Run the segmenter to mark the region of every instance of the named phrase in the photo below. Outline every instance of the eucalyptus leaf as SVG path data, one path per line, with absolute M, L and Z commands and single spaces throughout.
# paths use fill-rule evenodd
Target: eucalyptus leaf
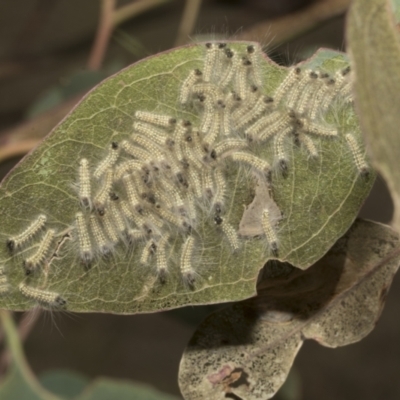
M 61 397 L 65 400 L 69 400 L 73 399 L 79 395 L 85 388 L 89 384 L 89 379 L 82 375 L 76 372 L 69 370 L 50 370 L 43 373 L 38 377 L 40 383 L 43 388 Z
M 121 381 L 101 378 L 96 380 L 87 387 L 81 395 L 76 398 L 76 400 L 107 400 L 112 399 L 125 400 L 129 400 L 133 399 L 138 400 L 178 400 L 177 397 L 161 392 L 149 386 L 141 384 L 128 382 L 129 381 Z
M 313 339 L 328 347 L 342 346 L 359 341 L 373 330 L 379 317 L 394 275 L 400 263 L 399 236 L 387 226 L 358 219 L 346 234 L 332 248 L 324 257 L 306 271 L 301 271 L 288 265 L 279 266 L 273 262 L 268 263 L 264 270 L 257 297 L 226 308 L 209 316 L 200 326 L 190 341 L 181 361 L 179 380 L 181 391 L 186 400 L 207 399 L 213 400 L 229 398 L 251 400 L 271 398 L 285 381 L 297 353 L 306 339 Z
M 329 50 L 321 50 L 303 64 L 288 69 L 277 65 L 264 56 L 257 43 L 231 42 L 192 45 L 148 58 L 120 72 L 93 89 L 50 135 L 7 176 L 0 188 L 0 213 L 2 220 L 0 255 L 0 307 L 25 311 L 37 304 L 50 308 L 84 312 L 94 311 L 122 313 L 149 312 L 193 304 L 206 304 L 239 300 L 254 296 L 258 273 L 267 260 L 275 258 L 305 269 L 321 258 L 353 222 L 374 181 L 375 174 L 365 157 L 357 118 L 353 110 L 346 55 Z
M 10 314 L 4 310 L 0 310 L 0 318 L 6 338 L 7 348 L 10 352 L 12 359 L 6 375 L 0 385 L 0 398 L 3 400 L 61 400 L 61 398 L 49 392 L 41 386 L 30 369 L 26 361 L 19 338 L 17 330 Z
M 347 27 L 347 36 L 349 47 L 349 53 L 353 64 L 355 80 L 354 88 L 355 92 L 355 98 L 368 148 L 373 164 L 382 175 L 387 183 L 393 198 L 395 208 L 394 221 L 396 227 L 400 229 L 400 182 L 396 168 L 400 155 L 398 128 L 400 121 L 399 105 L 400 101 L 400 42 L 399 35 L 392 12 L 392 5 L 398 20 L 399 9 L 398 1 L 378 0 L 367 1 L 355 0 L 350 10 Z

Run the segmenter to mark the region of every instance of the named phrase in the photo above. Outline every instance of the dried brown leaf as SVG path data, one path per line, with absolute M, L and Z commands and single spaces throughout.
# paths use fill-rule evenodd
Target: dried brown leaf
M 339 240 L 327 255 L 306 271 L 301 271 L 288 265 L 267 264 L 264 270 L 257 297 L 232 306 L 213 314 L 202 323 L 191 340 L 182 359 L 179 378 L 181 390 L 186 400 L 208 399 L 213 400 L 229 398 L 251 400 L 271 398 L 285 381 L 297 353 L 305 339 L 313 339 L 328 347 L 342 346 L 359 341 L 373 329 L 382 309 L 391 281 L 398 267 L 400 258 L 399 236 L 388 227 L 376 223 L 358 220 L 344 237 Z

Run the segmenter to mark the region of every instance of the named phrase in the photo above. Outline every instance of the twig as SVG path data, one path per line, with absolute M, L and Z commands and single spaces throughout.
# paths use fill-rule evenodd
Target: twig
M 185 44 L 189 36 L 193 31 L 196 21 L 198 17 L 199 11 L 202 1 L 203 0 L 186 0 L 185 8 L 182 16 L 180 25 L 175 43 L 175 46 L 179 46 Z
M 18 330 L 19 342 L 23 343 L 29 335 L 39 318 L 43 310 L 37 308 L 24 313 L 20 321 L 18 326 Z M 0 356 L 0 375 L 5 371 L 9 364 L 11 360 L 11 355 L 10 351 L 6 348 Z
M 39 144 L 42 141 L 39 139 L 23 140 L 19 142 L 9 144 L 0 148 L 0 163 L 5 160 L 14 157 L 23 155 L 27 153 Z
M 99 23 L 96 35 L 95 42 L 91 50 L 87 66 L 89 70 L 97 70 L 101 67 L 108 44 L 112 32 L 113 26 L 113 14 L 116 2 L 116 0 L 102 0 L 101 15 L 100 13 Z
M 0 132 L 0 163 L 11 157 L 23 154 L 29 151 L 55 127 L 82 98 L 85 93 L 82 93 L 68 100 L 41 114 L 32 119 L 22 123 L 19 125 L 9 130 Z
M 112 16 L 113 26 L 115 27 L 129 19 L 146 11 L 164 3 L 171 1 L 172 0 L 142 0 L 140 1 L 136 1 L 129 4 L 121 7 L 117 9 L 113 12 L 113 18 Z
M 237 40 L 264 41 L 267 39 L 269 48 L 273 48 L 298 36 L 316 27 L 320 24 L 328 19 L 341 15 L 346 11 L 350 4 L 351 0 L 322 0 L 300 11 L 274 20 L 266 21 L 257 24 L 235 37 Z

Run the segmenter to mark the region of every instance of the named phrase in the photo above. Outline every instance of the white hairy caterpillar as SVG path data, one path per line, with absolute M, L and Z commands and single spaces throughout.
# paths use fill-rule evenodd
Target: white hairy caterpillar
M 209 199 L 213 198 L 214 194 L 214 187 L 211 170 L 205 169 L 202 172 L 202 185 L 205 198 Z
M 328 77 L 323 78 L 323 83 L 313 96 L 310 107 L 310 111 L 309 115 L 311 120 L 315 120 L 318 115 L 323 111 L 320 107 L 320 105 L 324 100 L 325 97 L 330 97 L 330 93 L 332 93 L 334 89 L 335 81 L 332 77 L 326 76 Z
M 141 122 L 134 122 L 133 127 L 134 132 L 131 136 L 131 141 L 135 143 L 135 138 L 137 134 L 143 135 L 148 138 L 152 141 L 152 145 L 165 146 L 168 142 L 169 135 L 165 131 L 147 123 Z
M 226 72 L 221 78 L 219 85 L 221 88 L 225 88 L 230 84 L 234 77 L 237 71 L 237 69 L 239 65 L 239 57 L 238 53 L 233 52 L 231 49 L 225 49 L 224 52 L 225 52 L 226 60 L 229 63 L 226 67 Z
M 307 150 L 310 155 L 314 158 L 318 157 L 318 152 L 316 147 L 314 143 L 311 138 L 303 133 L 299 133 L 297 136 L 297 141 L 298 139 L 299 143 L 303 144 L 304 146 Z
M 268 112 L 273 104 L 273 98 L 268 96 L 260 96 L 251 109 L 239 119 L 237 121 L 235 124 L 235 129 L 240 129 L 247 125 L 258 118 L 262 114 L 264 114 Z
M 251 62 L 246 58 L 242 58 L 240 61 L 236 58 L 234 59 L 239 61 L 236 70 L 236 89 L 238 94 L 242 99 L 246 98 L 249 92 L 248 87 L 249 89 L 248 80 L 249 71 L 251 64 Z
M 57 308 L 64 307 L 67 303 L 65 299 L 61 297 L 58 293 L 49 291 L 43 290 L 29 286 L 25 283 L 21 282 L 18 287 L 21 294 L 29 299 L 34 301 L 40 305 L 45 307 L 52 308 Z
M 92 262 L 93 258 L 93 253 L 91 241 L 87 225 L 87 222 L 83 213 L 79 211 L 75 216 L 76 226 L 78 238 L 79 247 L 80 251 L 80 257 L 83 263 L 88 266 Z
M 143 264 L 147 264 L 149 260 L 150 256 L 154 254 L 157 248 L 157 247 L 153 240 L 148 240 L 143 249 L 142 254 L 140 258 L 140 263 Z
M 120 148 L 117 142 L 112 142 L 111 146 L 107 155 L 105 159 L 102 160 L 95 170 L 93 174 L 94 178 L 99 179 L 109 170 L 110 170 L 116 162 L 118 158 L 120 152 Z
M 92 233 L 95 240 L 95 243 L 99 252 L 102 256 L 108 256 L 111 254 L 112 250 L 110 243 L 107 239 L 103 230 L 103 228 L 98 218 L 94 213 L 90 217 L 90 229 Z
M 129 174 L 133 172 L 140 171 L 144 169 L 144 165 L 141 161 L 133 160 L 127 160 L 122 163 L 117 165 L 114 171 L 114 181 L 117 181 L 122 179 L 122 178 L 125 174 Z
M 283 81 L 278 87 L 275 92 L 273 96 L 274 100 L 277 104 L 279 104 L 293 86 L 300 78 L 302 72 L 300 68 L 296 67 L 291 69 Z
M 216 157 L 218 157 L 222 156 L 229 151 L 240 150 L 244 149 L 248 147 L 248 143 L 244 140 L 240 139 L 226 139 L 221 141 L 214 146 L 214 150 L 216 155 Z
M 106 206 L 109 201 L 110 194 L 112 189 L 113 181 L 113 171 L 112 169 L 108 169 L 108 170 L 104 172 L 105 177 L 102 185 L 100 189 L 96 195 L 95 196 L 93 201 L 95 209 L 96 209 L 99 214 L 100 215 L 104 215 Z
M 228 153 L 227 157 L 236 162 L 242 163 L 248 165 L 252 167 L 256 170 L 267 175 L 270 173 L 271 169 L 270 164 L 266 161 L 252 154 L 243 152 L 234 152 L 232 153 Z
M 237 232 L 236 231 L 233 226 L 225 221 L 223 221 L 220 225 L 222 229 L 223 232 L 228 240 L 229 243 L 232 248 L 233 252 L 234 251 L 238 250 L 240 246 Z
M 278 240 L 274 229 L 271 222 L 269 210 L 265 209 L 264 210 L 262 214 L 262 225 L 263 231 L 272 253 L 276 256 L 278 252 Z
M 261 52 L 259 48 L 252 45 L 248 45 L 250 46 L 247 46 L 247 55 L 250 61 L 252 66 L 251 71 L 253 76 L 253 80 L 256 85 L 258 86 L 262 86 L 263 82 L 262 83 L 261 70 L 259 66 L 259 60 L 261 53 L 260 55 Z
M 190 72 L 188 76 L 184 81 L 180 89 L 179 99 L 179 103 L 182 104 L 186 104 L 189 100 L 191 93 L 192 87 L 200 80 L 202 76 L 202 72 L 198 69 L 195 69 Z
M 194 237 L 189 235 L 182 246 L 182 249 L 180 261 L 180 270 L 185 283 L 190 287 L 193 287 L 196 279 L 196 273 L 192 266 L 192 262 L 193 252 L 195 241 Z
M 214 206 L 216 213 L 221 213 L 224 205 L 226 195 L 227 187 L 225 179 L 223 172 L 219 169 L 218 168 L 214 170 L 214 179 L 215 185 L 217 189 L 216 195 L 214 199 Z
M 90 176 L 89 163 L 87 159 L 84 158 L 80 160 L 79 171 L 79 198 L 82 206 L 86 208 L 91 208 L 91 189 Z
M 287 116 L 278 111 L 275 111 L 261 118 L 244 130 L 247 137 L 253 140 L 257 139 L 262 136 L 265 140 L 271 136 L 270 131 L 274 132 L 276 130 L 272 128 L 279 122 L 283 120 L 285 123 L 287 120 Z
M 168 271 L 168 265 L 166 253 L 166 247 L 170 238 L 169 234 L 164 234 L 161 238 L 157 245 L 156 254 L 156 262 L 157 272 L 159 279 L 161 283 L 165 283 L 166 279 L 166 275 Z
M 166 156 L 164 154 L 158 145 L 156 144 L 155 143 L 154 138 L 153 140 L 151 136 L 148 137 L 135 134 L 131 136 L 131 141 L 143 147 L 148 153 L 152 155 L 153 160 L 157 160 L 158 163 L 164 161 Z
M 143 111 L 136 111 L 135 113 L 135 117 L 141 121 L 145 122 L 165 128 L 169 128 L 173 127 L 176 123 L 176 119 L 171 117 L 172 116 L 159 114 Z M 135 130 L 135 126 L 134 124 L 134 128 Z
M 0 296 L 4 295 L 9 291 L 10 287 L 8 283 L 8 280 L 5 274 L 4 267 L 2 266 L 0 266 Z
M 11 237 L 7 240 L 6 244 L 8 248 L 11 252 L 16 249 L 20 248 L 29 242 L 40 230 L 44 228 L 47 218 L 45 215 L 41 214 L 22 232 L 19 234 Z
M 358 171 L 360 175 L 364 177 L 368 177 L 369 173 L 369 169 L 368 165 L 365 160 L 362 152 L 361 149 L 353 135 L 349 133 L 345 135 L 345 138 L 353 156 L 354 161 L 356 165 Z
M 140 197 L 138 191 L 139 188 L 136 188 L 134 184 L 134 176 L 131 174 L 125 174 L 122 179 L 123 183 L 129 202 L 132 207 L 138 210 L 142 210 L 142 205 Z
M 303 118 L 300 119 L 298 119 L 298 123 L 302 130 L 311 134 L 312 134 L 325 137 L 334 137 L 338 135 L 337 129 L 333 129 L 329 127 L 325 127 L 317 124 L 307 119 Z
M 300 100 L 303 93 L 307 92 L 306 87 L 308 86 L 312 86 L 314 82 L 318 77 L 318 74 L 311 70 L 307 70 L 302 72 L 302 76 L 303 75 L 297 83 L 293 85 L 285 105 L 289 109 L 297 109 L 299 105 L 298 104 L 299 100 Z
M 210 82 L 217 59 L 219 50 L 218 45 L 217 43 L 206 43 L 206 55 L 203 68 L 203 78 L 204 82 Z
M 120 143 L 120 147 L 128 154 L 135 158 L 135 159 L 139 160 L 143 162 L 148 162 L 152 159 L 152 155 L 147 151 L 139 147 L 135 146 L 127 140 L 125 140 Z
M 26 274 L 28 275 L 44 263 L 49 252 L 55 236 L 55 232 L 53 229 L 49 229 L 45 234 L 43 238 L 39 244 L 38 248 L 34 254 L 24 260 L 24 266 L 26 270 Z
M 274 145 L 274 155 L 278 165 L 281 169 L 283 171 L 287 171 L 288 167 L 288 161 L 289 163 L 288 157 L 285 151 L 284 141 L 286 136 L 290 133 L 292 132 L 293 128 L 290 126 L 283 130 L 275 136 Z

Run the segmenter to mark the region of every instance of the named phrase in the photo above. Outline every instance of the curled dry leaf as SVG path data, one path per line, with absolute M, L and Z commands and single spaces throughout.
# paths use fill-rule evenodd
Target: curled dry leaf
M 268 259 L 275 258 L 305 269 L 322 257 L 351 224 L 374 182 L 375 174 L 365 157 L 358 121 L 352 106 L 351 75 L 345 55 L 323 49 L 303 64 L 289 68 L 280 67 L 265 57 L 258 43 L 232 42 L 213 42 L 180 48 L 143 60 L 108 79 L 91 91 L 48 137 L 11 172 L 0 187 L 0 214 L 2 218 L 0 256 L 0 307 L 23 311 L 38 305 L 52 309 L 130 313 L 156 311 L 191 304 L 206 304 L 245 299 L 254 295 L 258 273 Z
M 350 229 L 321 260 L 306 271 L 301 271 L 286 264 L 282 265 L 269 262 L 264 269 L 257 297 L 229 307 L 208 317 L 200 326 L 188 345 L 181 361 L 179 381 L 181 390 L 186 400 L 208 399 L 215 400 L 230 398 L 248 400 L 270 399 L 285 381 L 297 353 L 305 339 L 313 339 L 325 346 L 332 347 L 342 346 L 359 341 L 373 329 L 380 314 L 393 277 L 400 263 L 399 236 L 388 227 L 371 222 L 357 220 Z

